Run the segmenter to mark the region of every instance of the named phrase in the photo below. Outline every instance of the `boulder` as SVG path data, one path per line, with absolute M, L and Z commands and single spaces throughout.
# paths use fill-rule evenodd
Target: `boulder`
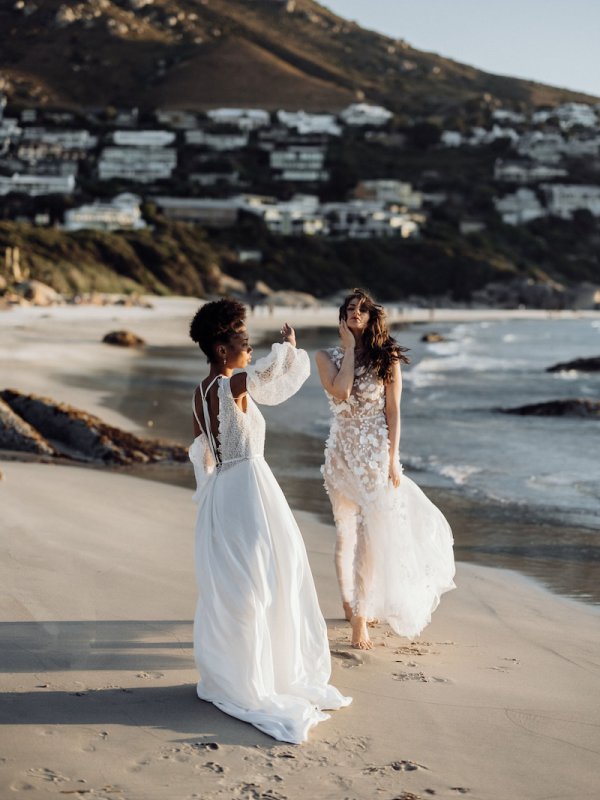
M 546 369 L 546 372 L 552 373 L 557 372 L 574 370 L 578 371 L 593 372 L 600 371 L 600 357 L 581 358 L 566 362 L 558 363 Z
M 14 288 L 16 293 L 32 304 L 38 306 L 48 306 L 57 304 L 63 302 L 63 297 L 50 286 L 37 280 L 29 280 L 15 284 Z
M 600 401 L 577 398 L 572 399 L 562 399 L 520 406 L 513 408 L 499 409 L 505 413 L 529 416 L 550 416 L 590 418 L 600 418 Z
M 430 343 L 439 343 L 448 341 L 442 335 L 436 332 L 430 332 L 422 335 L 421 342 Z
M 4 400 L 0 399 L 0 449 L 12 451 L 35 453 L 41 455 L 56 455 L 55 449 L 36 430 L 16 413 L 12 409 Z
M 130 331 L 124 330 L 108 332 L 102 339 L 103 343 L 123 347 L 140 347 L 145 345 L 145 341 Z
M 49 441 L 54 449 L 52 453 L 69 457 L 77 460 L 104 464 L 123 465 L 135 463 L 150 463 L 162 461 L 187 461 L 187 448 L 160 440 L 146 440 L 105 423 L 101 419 L 69 405 L 55 402 L 48 398 L 23 394 L 15 390 L 8 389 L 0 392 L 0 396 L 6 405 L 40 435 Z

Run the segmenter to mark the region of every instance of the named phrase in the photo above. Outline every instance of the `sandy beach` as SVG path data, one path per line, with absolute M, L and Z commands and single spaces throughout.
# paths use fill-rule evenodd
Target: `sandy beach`
M 515 572 L 459 563 L 456 590 L 445 596 L 429 627 L 417 641 L 402 640 L 383 625 L 373 628 L 374 651 L 360 654 L 350 648 L 350 626 L 342 620 L 333 565 L 334 529 L 306 511 L 295 512 L 307 546 L 322 609 L 328 623 L 333 665 L 332 683 L 355 701 L 312 731 L 309 743 L 299 746 L 280 744 L 197 699 L 191 637 L 196 590 L 193 569 L 194 508 L 189 489 L 106 470 L 20 461 L 0 453 L 2 672 L 0 797 L 66 796 L 136 800 L 347 798 L 351 800 L 472 797 L 483 800 L 597 799 L 600 768 L 600 720 L 598 697 L 600 650 L 598 609 L 553 594 Z M 193 299 L 154 300 L 155 309 L 113 307 L 20 309 L 0 314 L 0 388 L 11 387 L 71 403 L 135 433 L 145 430 L 108 402 L 95 383 L 79 379 L 86 374 L 125 373 L 141 354 L 100 344 L 104 332 L 127 327 L 155 346 L 184 345 L 187 321 L 198 304 Z M 258 334 L 292 317 L 298 328 L 333 324 L 325 311 L 287 312 L 252 316 L 249 327 Z M 419 319 L 431 321 L 426 309 Z

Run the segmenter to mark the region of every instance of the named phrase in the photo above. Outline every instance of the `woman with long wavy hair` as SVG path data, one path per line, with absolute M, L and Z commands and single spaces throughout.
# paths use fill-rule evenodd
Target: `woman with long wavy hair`
M 400 429 L 401 363 L 408 363 L 405 351 L 388 333 L 385 310 L 362 289 L 355 289 L 344 299 L 339 312 L 340 346 L 318 351 L 316 358 L 319 374 L 334 417 L 325 450 L 324 481 L 332 506 L 337 532 L 335 564 L 345 615 L 352 625 L 352 646 L 359 649 L 370 649 L 372 645 L 368 631 L 368 620 L 377 618 L 387 621 L 398 634 L 410 637 L 418 635 L 428 623 L 442 593 L 454 587 L 453 539 L 449 525 L 441 513 L 409 478 L 403 476 L 399 458 Z

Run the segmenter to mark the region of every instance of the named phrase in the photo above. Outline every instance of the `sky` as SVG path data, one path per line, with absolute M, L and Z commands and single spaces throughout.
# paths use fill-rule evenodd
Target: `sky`
M 356 21 L 362 26 L 396 38 L 401 38 L 417 49 L 433 52 L 493 73 L 535 80 L 543 83 L 585 92 L 600 97 L 600 0 L 319 0 L 323 4 L 342 17 Z

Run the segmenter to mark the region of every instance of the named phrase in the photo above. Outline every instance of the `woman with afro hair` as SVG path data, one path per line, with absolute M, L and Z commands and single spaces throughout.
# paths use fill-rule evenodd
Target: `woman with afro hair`
M 352 702 L 329 684 L 331 666 L 326 626 L 320 608 L 301 533 L 282 492 L 264 458 L 265 421 L 256 403 L 275 405 L 291 397 L 307 379 L 310 369 L 307 352 L 296 348 L 295 331 L 285 323 L 282 329 L 283 343 L 275 343 L 269 355 L 250 366 L 252 351 L 245 323 L 245 306 L 235 301 L 225 299 L 203 305 L 192 320 L 190 334 L 207 357 L 210 367 L 208 376 L 195 390 L 193 400 L 194 441 L 189 451 L 197 479 L 196 501 L 198 508 L 195 537 L 196 571 L 199 595 L 194 624 L 194 654 L 200 677 L 197 687 L 198 696 L 277 739 L 294 743 L 304 742 L 312 726 L 329 717 L 322 709 L 337 709 Z

